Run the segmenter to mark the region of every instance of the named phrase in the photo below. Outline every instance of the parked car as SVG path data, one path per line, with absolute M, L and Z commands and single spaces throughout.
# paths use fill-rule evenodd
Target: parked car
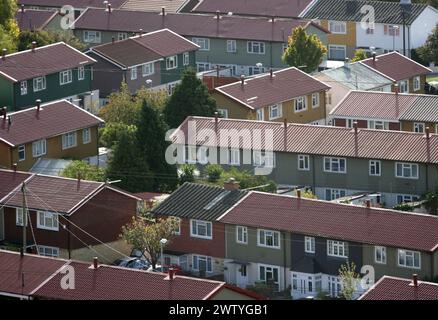
M 147 260 L 135 257 L 125 257 L 123 258 L 117 259 L 113 264 L 117 266 L 128 268 L 143 270 L 147 270 L 152 267 L 148 261 Z

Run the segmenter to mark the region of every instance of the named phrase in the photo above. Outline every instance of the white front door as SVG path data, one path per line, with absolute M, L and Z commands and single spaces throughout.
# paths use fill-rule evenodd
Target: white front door
M 4 232 L 5 234 L 4 227 L 4 209 L 2 209 L 4 208 L 0 209 L 0 241 L 3 240 L 4 240 Z
M 237 286 L 242 288 L 246 288 L 248 282 L 247 271 L 247 265 L 240 265 L 240 267 L 237 267 L 236 270 L 236 282 Z

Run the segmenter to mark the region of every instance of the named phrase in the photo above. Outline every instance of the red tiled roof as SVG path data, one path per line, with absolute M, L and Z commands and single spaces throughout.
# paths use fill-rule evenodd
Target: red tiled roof
M 418 287 L 414 287 L 411 279 L 406 279 L 387 276 L 383 276 L 378 282 L 359 298 L 359 300 L 438 300 L 438 284 L 430 282 L 418 281 Z
M 0 117 L 0 140 L 12 146 L 15 146 L 26 143 L 63 134 L 69 132 L 81 129 L 97 126 L 104 122 L 101 119 L 65 100 L 40 105 L 40 112 L 37 112 L 37 108 L 35 107 L 12 113 L 6 115 L 11 117 L 11 125 L 9 126 L 7 118 Z
M 217 127 L 219 144 L 211 139 L 201 139 L 200 134 L 193 140 L 197 145 L 230 147 L 229 139 L 220 138 L 221 134 L 228 138 L 230 130 L 238 130 L 243 135 L 245 129 L 256 138 L 259 133 L 261 137 L 261 146 L 253 145 L 251 139 L 239 139 L 239 146 L 233 146 L 245 149 L 262 149 L 271 148 L 267 139 L 272 131 L 273 139 L 273 151 L 306 154 L 372 159 L 427 163 L 438 163 L 438 135 L 432 134 L 428 141 L 422 133 L 361 129 L 355 134 L 354 130 L 347 128 L 328 126 L 318 126 L 302 124 L 288 124 L 286 135 L 283 123 L 249 120 L 227 119 L 219 118 Z M 204 117 L 189 117 L 178 127 L 185 135 L 185 140 L 180 140 L 177 135 L 173 135 L 174 143 L 188 143 L 188 129 L 190 124 L 199 133 L 203 128 L 215 132 L 215 119 Z
M 431 72 L 431 70 L 406 57 L 401 54 L 397 52 L 389 52 L 391 53 L 384 54 L 377 56 L 375 61 L 371 58 L 360 61 L 360 63 L 364 64 L 374 69 L 393 80 L 397 81 L 404 80 L 410 78 L 414 76 L 427 74 Z
M 29 6 L 53 7 L 60 8 L 66 4 L 65 0 L 16 0 L 19 5 L 23 4 Z M 70 0 L 68 3 L 75 8 L 80 9 L 89 7 L 104 8 L 106 5 L 100 0 Z M 110 1 L 112 8 L 118 8 L 122 6 L 127 0 L 112 0 Z
M 385 209 L 371 208 L 335 203 L 319 200 L 314 200 L 252 191 L 218 220 L 224 223 L 264 228 L 356 242 L 380 245 L 425 251 L 435 251 L 438 247 L 438 216 L 415 214 Z
M 264 0 L 250 0 L 252 1 L 244 0 L 201 0 L 199 4 L 191 11 L 196 12 L 205 12 L 214 13 L 218 10 L 222 13 L 232 12 L 234 14 L 238 14 L 274 17 L 299 17 L 300 13 L 313 1 L 309 0 L 272 0 L 268 1 Z
M 277 19 L 274 23 L 270 22 L 268 18 L 254 18 L 234 16 L 222 16 L 218 22 L 215 15 L 191 14 L 175 14 L 167 13 L 163 19 L 162 13 L 122 10 L 113 10 L 110 14 L 103 9 L 87 9 L 75 22 L 75 29 L 118 31 L 131 32 L 137 32 L 141 29 L 145 32 L 149 32 L 167 28 L 173 30 L 179 34 L 185 36 L 252 40 L 281 42 L 286 43 L 291 30 L 299 26 L 307 27 L 309 22 L 296 19 Z M 316 24 L 311 25 L 318 28 Z
M 20 10 L 16 12 L 15 18 L 21 31 L 28 30 L 35 30 L 44 28 L 58 13 L 56 12 L 45 10 L 37 10 L 25 9 L 24 11 Z
M 340 116 L 343 117 L 349 117 L 370 119 L 383 119 L 387 120 L 398 121 L 399 116 L 412 105 L 412 104 L 418 97 L 418 95 L 410 94 L 397 94 L 390 92 L 366 91 L 350 91 L 347 95 L 329 114 L 334 117 Z
M 63 290 L 59 284 L 64 274 L 58 274 L 47 282 L 34 293 L 35 296 L 66 300 L 202 300 L 223 287 L 223 282 L 191 278 L 176 275 L 173 280 L 166 280 L 167 274 L 122 268 L 111 266 L 99 266 L 97 270 L 90 268 L 90 264 L 75 262 L 69 263 L 75 269 L 75 290 Z
M 36 289 L 39 285 L 53 274 L 64 265 L 66 261 L 58 259 L 45 258 L 40 256 L 24 255 L 22 258 L 19 253 L 0 250 L 0 296 L 2 291 L 2 293 L 20 295 L 30 295 L 32 291 Z M 24 285 L 22 288 L 22 280 L 24 280 Z
M 6 78 L 7 80 L 15 82 L 50 74 L 64 70 L 75 68 L 96 62 L 95 60 L 81 52 L 62 42 L 48 45 L 41 47 L 37 47 L 33 53 L 32 50 L 27 50 L 7 55 L 5 59 L 0 59 L 0 75 Z
M 245 80 L 243 87 L 241 81 L 216 88 L 215 90 L 240 103 L 250 108 L 256 109 L 261 107 L 265 107 L 277 103 L 287 101 L 300 96 L 307 95 L 312 93 L 330 89 L 330 87 L 322 82 L 300 70 L 294 67 L 274 71 L 271 79 L 270 73 Z
M 14 172 L 10 170 L 6 170 L 0 169 L 0 202 L 1 204 L 3 198 L 7 196 L 10 193 L 16 188 L 20 186 L 22 182 L 23 182 L 31 176 L 31 174 L 30 173 L 20 172 Z

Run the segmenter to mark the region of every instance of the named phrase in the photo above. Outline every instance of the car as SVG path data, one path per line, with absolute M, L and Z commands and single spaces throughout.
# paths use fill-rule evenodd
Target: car
M 135 257 L 125 257 L 123 258 L 117 259 L 113 264 L 117 266 L 134 269 L 143 270 L 147 270 L 152 267 L 148 261 L 147 260 Z

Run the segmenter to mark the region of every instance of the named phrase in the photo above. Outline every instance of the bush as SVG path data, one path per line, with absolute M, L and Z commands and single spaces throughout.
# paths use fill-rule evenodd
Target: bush
M 394 210 L 405 211 L 409 211 L 409 212 L 413 211 L 413 207 L 410 205 L 406 203 L 402 203 L 400 204 L 399 204 L 393 207 Z
M 221 177 L 221 176 L 224 171 L 222 167 L 220 165 L 216 164 L 211 164 L 206 166 L 205 171 L 204 171 L 207 176 L 207 180 L 210 182 L 214 183 L 218 181 Z
M 195 174 L 196 166 L 192 164 L 183 164 L 179 169 L 180 173 L 179 176 L 179 180 L 180 184 L 182 184 L 186 182 L 194 182 L 195 180 Z

